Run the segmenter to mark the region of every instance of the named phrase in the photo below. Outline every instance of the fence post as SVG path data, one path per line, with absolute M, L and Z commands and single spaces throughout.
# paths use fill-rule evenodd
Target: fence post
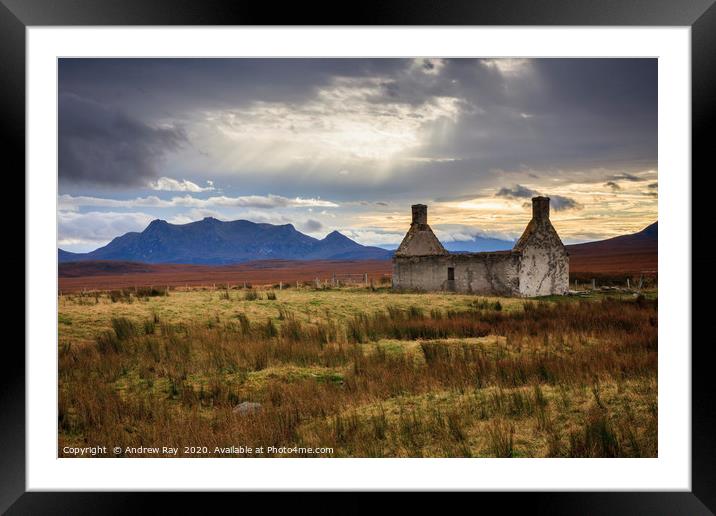
M 596 281 L 593 277 L 592 282 L 592 290 L 595 290 L 596 288 Z
M 630 278 L 627 278 L 626 282 L 627 284 L 627 289 L 630 289 Z
M 279 289 L 281 292 L 282 288 L 282 281 L 280 281 L 279 284 Z

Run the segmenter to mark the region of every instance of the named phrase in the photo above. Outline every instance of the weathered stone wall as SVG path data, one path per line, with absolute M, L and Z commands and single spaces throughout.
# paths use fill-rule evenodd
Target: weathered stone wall
M 393 267 L 393 287 L 401 290 L 450 291 L 488 295 L 497 295 L 510 296 L 519 295 L 519 281 L 520 257 L 518 253 L 501 252 L 497 253 L 477 253 L 455 254 L 441 256 L 395 257 Z M 454 270 L 454 280 L 448 280 L 448 270 L 451 266 Z
M 544 224 L 537 224 L 533 229 L 528 240 L 521 247 L 522 257 L 520 261 L 519 276 L 519 295 L 529 297 L 559 294 L 566 294 L 569 289 L 569 257 L 556 232 L 548 221 Z

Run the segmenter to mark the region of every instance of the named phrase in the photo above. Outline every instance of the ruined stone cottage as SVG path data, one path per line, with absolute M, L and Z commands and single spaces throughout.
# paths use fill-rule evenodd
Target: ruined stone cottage
M 532 218 L 521 237 L 511 251 L 469 253 L 451 253 L 446 250 L 427 223 L 427 205 L 412 205 L 412 224 L 393 258 L 393 288 L 407 290 L 450 291 L 489 295 L 533 297 L 554 294 L 567 294 L 569 286 L 569 261 L 568 254 L 549 218 L 549 197 L 533 197 L 532 202 Z

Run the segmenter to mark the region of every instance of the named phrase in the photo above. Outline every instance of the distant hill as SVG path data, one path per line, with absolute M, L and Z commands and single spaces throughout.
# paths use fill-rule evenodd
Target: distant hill
M 504 240 L 488 237 L 475 236 L 473 239 L 465 241 L 451 241 L 443 242 L 444 247 L 451 252 L 487 252 L 507 250 L 510 250 L 514 247 L 515 241 Z
M 471 240 L 451 241 L 440 241 L 448 251 L 457 253 L 478 252 L 490 252 L 495 251 L 510 250 L 514 247 L 515 241 L 508 240 L 504 240 L 496 238 L 479 236 L 474 236 Z M 396 250 L 399 244 L 390 244 L 383 246 L 385 249 Z
M 60 263 L 80 261 L 113 260 L 149 263 L 198 264 L 221 264 L 242 263 L 255 260 L 282 259 L 287 260 L 377 260 L 390 259 L 392 252 L 376 247 L 364 246 L 335 231 L 321 239 L 317 239 L 304 234 L 294 228 L 292 224 L 278 225 L 251 222 L 246 220 L 222 221 L 209 217 L 200 221 L 179 225 L 160 220 L 153 220 L 143 232 L 131 232 L 117 237 L 105 246 L 88 253 L 73 253 L 58 249 L 58 259 Z
M 658 222 L 654 222 L 639 232 L 599 241 L 566 246 L 570 256 L 570 272 L 656 272 L 658 265 Z
M 79 259 L 83 254 L 70 252 L 62 249 L 58 249 L 58 259 L 59 263 L 75 261 Z

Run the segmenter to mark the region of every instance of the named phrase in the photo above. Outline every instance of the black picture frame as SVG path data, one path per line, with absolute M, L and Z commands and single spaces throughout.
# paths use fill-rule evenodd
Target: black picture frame
M 692 116 L 692 171 L 690 178 L 692 187 L 692 235 L 702 235 L 691 247 L 692 271 L 707 267 L 713 259 L 695 251 L 709 243 L 708 232 L 716 220 L 703 196 L 710 190 L 702 186 L 712 143 L 709 137 L 716 113 L 716 0 L 579 0 L 427 1 L 387 1 L 327 7 L 320 4 L 286 3 L 279 8 L 271 4 L 242 1 L 153 0 L 0 0 L 0 120 L 4 130 L 3 148 L 5 176 L 24 177 L 25 163 L 25 31 L 28 26 L 135 25 L 452 25 L 691 26 Z M 508 502 L 511 509 L 523 506 L 531 511 L 560 514 L 712 514 L 716 509 L 716 410 L 710 398 L 713 390 L 708 340 L 697 342 L 692 331 L 692 483 L 691 492 L 483 493 L 479 497 L 500 503 Z M 0 510 L 12 514 L 93 514 L 144 511 L 149 497 L 161 502 L 164 512 L 191 513 L 195 503 L 208 513 L 206 495 L 195 501 L 184 494 L 82 493 L 53 493 L 25 492 L 25 352 L 15 339 L 6 339 L 3 354 L 5 365 L 0 380 Z M 708 306 L 692 297 L 692 322 L 708 321 Z M 255 494 L 249 502 L 260 503 L 267 495 Z M 211 498 L 226 504 L 229 493 Z M 689 180 L 689 171 L 684 171 L 684 180 Z M 696 177 L 701 187 L 693 188 Z M 412 498 L 422 504 L 420 496 Z

